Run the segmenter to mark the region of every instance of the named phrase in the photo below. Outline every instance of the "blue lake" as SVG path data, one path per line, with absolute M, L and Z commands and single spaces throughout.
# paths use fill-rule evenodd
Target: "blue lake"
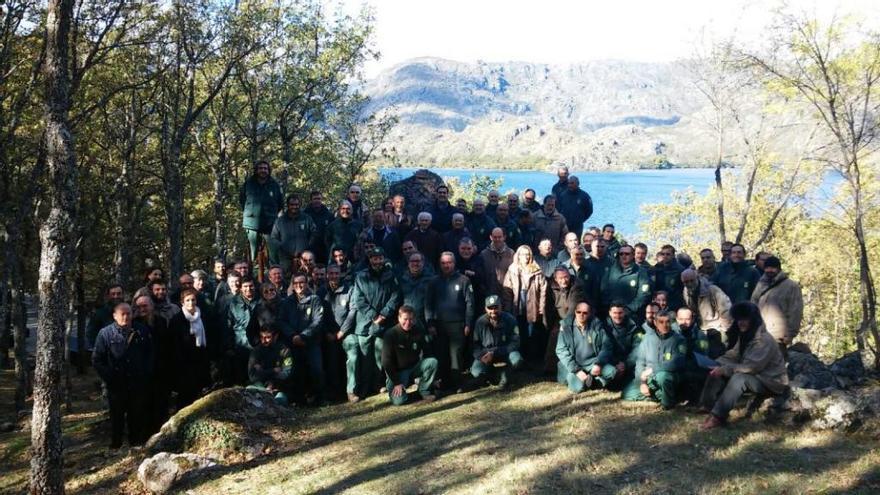
M 580 179 L 581 187 L 591 195 L 594 205 L 594 212 L 587 225 L 600 225 L 607 223 L 614 223 L 618 231 L 631 237 L 639 233 L 640 206 L 644 204 L 669 202 L 671 198 L 670 193 L 675 190 L 683 191 L 690 188 L 701 194 L 706 193 L 714 181 L 714 169 L 672 169 L 668 170 L 644 170 L 632 172 L 579 172 L 574 174 Z M 503 182 L 499 190 L 504 193 L 515 192 L 521 195 L 523 189 L 530 188 L 537 190 L 539 199 L 550 192 L 557 179 L 555 174 L 537 171 L 511 171 L 447 169 L 430 169 L 444 178 L 457 177 L 463 184 L 476 175 L 485 175 L 501 178 Z M 394 180 L 409 177 L 416 169 L 381 169 L 380 173 Z

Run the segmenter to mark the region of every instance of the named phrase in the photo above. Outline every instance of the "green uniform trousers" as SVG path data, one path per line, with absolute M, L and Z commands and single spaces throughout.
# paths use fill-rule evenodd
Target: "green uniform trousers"
M 557 364 L 557 381 L 568 386 L 569 391 L 576 394 L 583 392 L 588 389 L 587 385 L 577 377 L 576 373 L 571 373 L 561 362 Z M 594 376 L 590 388 L 594 388 L 599 386 L 604 388 L 607 384 L 613 381 L 617 374 L 617 369 L 613 366 L 607 364 L 601 367 L 601 371 L 599 376 Z
M 437 334 L 433 341 L 434 353 L 438 360 L 439 366 L 439 375 L 443 383 L 443 387 L 447 389 L 458 386 L 461 379 L 461 374 L 465 369 L 465 349 L 464 322 L 439 322 L 435 323 Z
M 381 370 L 381 359 L 383 339 L 378 337 L 349 334 L 343 339 L 342 346 L 346 356 L 346 392 L 350 394 L 356 394 L 364 396 L 371 395 L 377 387 L 379 370 Z
M 680 380 L 679 374 L 674 372 L 661 371 L 657 371 L 648 378 L 647 383 L 650 392 L 650 396 L 643 395 L 640 390 L 640 379 L 635 378 L 625 385 L 622 392 L 622 399 L 628 401 L 641 401 L 650 400 L 661 403 L 664 407 L 673 407 L 677 402 L 677 398 L 676 389 Z
M 428 357 L 422 359 L 411 368 L 399 372 L 400 379 L 404 389 L 403 393 L 399 396 L 393 396 L 393 392 L 394 384 L 391 379 L 386 377 L 386 386 L 389 398 L 392 404 L 397 406 L 404 405 L 408 400 L 408 395 L 405 389 L 414 379 L 419 378 L 418 390 L 422 398 L 430 395 L 438 367 L 438 361 L 434 358 Z

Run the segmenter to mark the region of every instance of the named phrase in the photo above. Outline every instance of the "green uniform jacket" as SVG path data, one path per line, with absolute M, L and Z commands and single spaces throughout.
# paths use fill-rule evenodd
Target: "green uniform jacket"
M 382 336 L 386 329 L 393 326 L 397 311 L 402 301 L 400 286 L 391 269 L 384 265 L 379 272 L 369 269 L 357 273 L 354 284 L 353 308 L 356 313 L 355 334 L 361 336 Z M 385 316 L 385 323 L 380 326 L 372 322 L 379 315 Z
M 519 351 L 519 332 L 516 319 L 511 313 L 501 312 L 500 317 L 500 324 L 498 328 L 492 326 L 487 315 L 480 316 L 476 321 L 473 336 L 474 340 L 473 355 L 476 361 L 488 352 L 492 352 L 494 356 L 500 359 L 505 359 L 510 353 Z
M 496 219 L 496 225 L 504 231 L 505 235 L 505 242 L 510 248 L 514 250 L 524 243 L 520 241 L 521 234 L 518 225 L 512 220 L 509 218 L 505 224 Z
M 265 183 L 261 184 L 252 176 L 246 180 L 240 190 L 239 200 L 243 213 L 243 228 L 258 231 L 265 234 L 270 233 L 278 214 L 283 207 L 284 200 L 279 183 L 270 176 Z
M 426 306 L 428 287 L 435 277 L 427 274 L 423 268 L 422 272 L 415 278 L 407 269 L 399 278 L 401 287 L 403 302 L 402 304 L 412 306 L 415 312 L 416 321 L 423 325 L 427 325 Z
M 258 345 L 251 351 L 248 364 L 248 375 L 250 383 L 272 384 L 276 387 L 289 378 L 293 367 L 293 360 L 290 349 L 281 342 L 276 341 L 272 345 L 268 346 Z M 276 372 L 276 367 L 281 370 Z M 259 369 L 254 365 L 260 365 Z
M 612 238 L 612 240 L 608 242 L 606 249 L 607 256 L 611 258 L 616 258 L 618 252 L 621 246 L 620 242 L 616 238 Z
M 676 311 L 684 305 L 683 294 L 683 284 L 681 280 L 681 274 L 684 269 L 678 262 L 673 260 L 667 265 L 658 264 L 654 265 L 651 275 L 653 280 L 653 287 L 654 291 L 658 291 L 662 290 L 668 292 L 668 308 L 672 311 Z
M 426 318 L 430 325 L 437 321 L 446 322 L 463 322 L 469 326 L 474 320 L 474 293 L 469 277 L 455 271 L 447 277 L 441 274 L 435 277 L 427 287 L 425 307 Z
M 618 263 L 614 263 L 604 275 L 601 281 L 601 295 L 603 305 L 607 307 L 613 302 L 618 301 L 625 303 L 630 317 L 636 317 L 642 313 L 642 309 L 650 300 L 652 289 L 649 275 L 647 270 L 633 263 L 625 269 Z
M 590 303 L 591 307 L 596 308 L 599 301 L 596 299 L 599 293 L 600 280 L 595 278 L 594 274 L 585 263 L 579 268 L 575 268 L 571 263 L 571 259 L 562 265 L 567 267 L 570 273 L 581 286 L 582 293 L 586 301 Z
M 281 303 L 278 318 L 278 325 L 287 342 L 293 337 L 299 335 L 309 341 L 321 336 L 324 308 L 320 298 L 316 294 L 310 293 L 299 299 L 295 294 L 290 296 Z
M 395 386 L 401 384 L 400 372 L 413 367 L 424 357 L 428 356 L 430 347 L 426 339 L 424 330 L 417 324 L 408 331 L 404 331 L 398 324 L 391 328 L 385 333 L 381 359 L 383 368 L 387 376 Z
M 556 352 L 558 359 L 569 372 L 574 373 L 583 370 L 589 372 L 590 368 L 597 364 L 601 366 L 608 364 L 613 360 L 613 343 L 606 332 L 601 322 L 596 318 L 592 318 L 588 321 L 586 330 L 582 332 L 578 329 L 573 316 L 563 320 L 558 337 Z
M 644 335 L 642 329 L 631 320 L 627 318 L 620 326 L 614 324 L 609 316 L 605 321 L 605 327 L 613 345 L 613 359 L 610 364 L 616 364 L 622 362 L 626 363 L 628 367 L 634 367 L 637 357 L 635 352 Z
M 495 221 L 485 213 L 481 215 L 470 215 L 466 222 L 467 229 L 469 232 L 479 251 L 480 251 L 487 247 L 489 243 L 489 237 L 491 232 L 496 226 Z
M 635 378 L 640 379 L 642 372 L 647 368 L 651 368 L 655 374 L 657 371 L 675 372 L 683 371 L 686 363 L 687 345 L 684 338 L 673 330 L 661 337 L 655 330 L 645 334 L 638 348 L 635 370 Z
M 277 244 L 277 248 L 280 254 L 288 258 L 310 248 L 316 242 L 318 233 L 317 227 L 311 217 L 303 213 L 299 213 L 296 218 L 292 218 L 287 213 L 276 219 L 271 233 L 270 238 Z
M 353 292 L 351 283 L 342 280 L 336 290 L 328 288 L 327 292 L 324 297 L 325 309 L 325 320 L 327 328 L 331 328 L 335 331 L 342 330 L 345 336 L 354 330 L 355 313 L 351 305 Z
M 325 232 L 324 242 L 328 252 L 332 254 L 333 249 L 340 248 L 344 249 L 350 259 L 353 257 L 355 244 L 357 243 L 358 237 L 363 229 L 363 225 L 361 221 L 353 218 L 345 219 L 338 217 L 329 224 Z
M 677 323 L 673 325 L 673 329 L 682 336 L 686 344 L 686 358 L 685 371 L 697 371 L 701 369 L 698 365 L 694 356 L 694 351 L 710 357 L 710 349 L 709 340 L 706 332 L 695 325 L 688 329 L 681 329 Z
M 227 349 L 239 348 L 252 349 L 253 345 L 256 341 L 257 331 L 257 324 L 256 311 L 258 300 L 255 298 L 250 301 L 246 301 L 240 293 L 231 298 L 226 310 L 226 330 L 225 334 L 227 343 L 223 347 Z
M 590 277 L 591 281 L 589 286 L 585 286 L 588 292 L 588 296 L 589 300 L 601 305 L 603 300 L 601 292 L 602 288 L 602 280 L 615 262 L 607 255 L 600 259 L 589 256 L 585 261 L 585 266 L 590 272 Z
M 748 265 L 745 261 L 738 263 L 728 262 L 719 264 L 711 280 L 716 285 L 723 290 L 726 295 L 730 298 L 732 304 L 743 301 L 749 301 L 756 286 L 761 276 L 757 269 Z

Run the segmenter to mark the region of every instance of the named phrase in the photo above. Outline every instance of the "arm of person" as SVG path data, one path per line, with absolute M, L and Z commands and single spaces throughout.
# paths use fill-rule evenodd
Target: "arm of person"
M 564 328 L 560 330 L 557 342 L 556 350 L 556 354 L 560 362 L 570 373 L 576 373 L 581 370 L 575 361 L 574 356 L 567 344 L 566 332 L 571 331 Z
M 312 297 L 312 301 L 309 307 L 311 314 L 307 315 L 309 323 L 301 332 L 302 336 L 307 339 L 311 339 L 320 336 L 321 324 L 323 320 L 323 306 L 317 297 Z

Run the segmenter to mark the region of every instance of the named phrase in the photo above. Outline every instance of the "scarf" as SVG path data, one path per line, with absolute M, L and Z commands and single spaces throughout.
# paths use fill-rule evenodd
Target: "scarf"
M 184 309 L 182 312 L 184 316 L 190 323 L 190 334 L 195 336 L 195 343 L 196 347 L 206 347 L 206 338 L 204 326 L 200 316 L 201 316 L 199 308 L 196 308 L 194 315 L 189 313 Z

